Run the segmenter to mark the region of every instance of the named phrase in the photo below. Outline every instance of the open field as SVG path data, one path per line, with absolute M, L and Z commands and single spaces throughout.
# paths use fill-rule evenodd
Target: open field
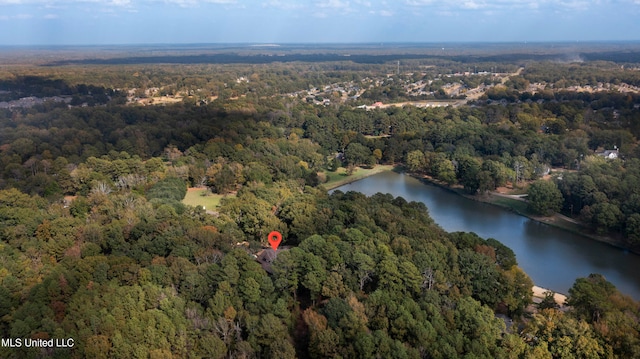
M 178 103 L 182 102 L 184 100 L 182 97 L 168 96 L 157 96 L 159 97 L 142 98 L 135 100 L 135 103 L 143 105 L 164 105 Z
M 202 206 L 206 209 L 212 210 L 220 205 L 221 199 L 227 197 L 235 197 L 235 194 L 222 195 L 218 194 L 214 194 L 210 192 L 207 188 L 189 188 L 185 197 L 182 202 L 183 204 L 193 206 Z
M 378 105 L 368 106 L 366 107 L 372 109 L 379 108 L 383 109 L 391 107 L 397 107 L 412 106 L 421 108 L 436 107 L 441 107 L 452 106 L 456 107 L 461 105 L 466 104 L 466 100 L 418 100 L 414 101 L 408 101 L 388 103 Z

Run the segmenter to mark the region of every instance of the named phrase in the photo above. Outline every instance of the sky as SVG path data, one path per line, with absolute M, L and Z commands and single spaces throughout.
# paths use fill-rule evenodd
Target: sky
M 390 0 L 386 1 L 378 0 L 207 0 L 0 0 L 0 45 L 88 45 L 196 43 L 248 43 L 252 44 L 319 43 L 474 42 L 574 41 L 617 41 L 640 40 L 640 0 Z

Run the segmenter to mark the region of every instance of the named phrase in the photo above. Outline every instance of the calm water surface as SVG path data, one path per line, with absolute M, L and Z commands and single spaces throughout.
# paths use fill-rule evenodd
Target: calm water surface
M 426 204 L 433 219 L 446 231 L 465 231 L 474 232 L 484 238 L 493 237 L 509 247 L 515 252 L 518 263 L 537 285 L 562 293 L 567 293 L 577 277 L 585 277 L 592 273 L 601 273 L 622 292 L 640 300 L 640 256 L 560 229 L 536 222 L 495 206 L 467 199 L 437 186 L 426 184 L 410 176 L 393 172 L 384 172 L 338 188 L 341 192 L 356 191 L 369 195 L 379 192 L 400 196 L 410 201 L 419 201 Z

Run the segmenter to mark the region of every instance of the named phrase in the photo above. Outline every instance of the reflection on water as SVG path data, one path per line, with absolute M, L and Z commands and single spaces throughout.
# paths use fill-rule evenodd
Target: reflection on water
M 640 257 L 617 248 L 556 228 L 531 220 L 495 206 L 470 200 L 433 185 L 425 184 L 410 176 L 393 172 L 386 172 L 337 188 L 342 191 L 356 191 L 369 195 L 379 192 L 400 196 L 409 201 L 419 201 L 426 204 L 433 219 L 446 231 L 467 231 L 474 232 L 485 238 L 493 237 L 508 246 L 515 252 L 519 264 L 529 275 L 536 284 L 565 294 L 578 277 L 585 277 L 592 273 L 601 273 L 620 290 L 640 301 Z

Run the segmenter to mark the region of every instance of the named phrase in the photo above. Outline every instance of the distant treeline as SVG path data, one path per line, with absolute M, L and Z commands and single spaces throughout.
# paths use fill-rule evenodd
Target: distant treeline
M 361 54 L 329 53 L 303 54 L 298 53 L 286 54 L 271 53 L 267 54 L 252 54 L 228 53 L 184 55 L 138 56 L 102 59 L 100 58 L 75 60 L 65 60 L 52 62 L 47 66 L 78 65 L 121 65 L 170 63 L 175 64 L 267 64 L 281 62 L 325 62 L 348 61 L 361 64 L 380 64 L 392 61 L 424 59 L 449 60 L 462 63 L 493 62 L 507 63 L 537 61 L 560 61 L 564 62 L 573 61 L 577 59 L 593 61 L 610 61 L 622 63 L 640 62 L 640 51 L 625 51 L 597 52 L 590 53 L 574 52 L 565 54 L 561 53 L 547 53 L 537 54 L 524 51 L 512 53 L 485 55 L 447 55 L 445 51 L 441 55 L 409 53 L 405 54 Z
M 67 96 L 77 96 L 77 105 L 86 102 L 103 104 L 108 102 L 112 96 L 117 96 L 118 92 L 114 90 L 98 86 L 83 84 L 73 85 L 64 80 L 37 76 L 20 76 L 10 79 L 0 79 L 0 101 L 9 101 L 31 96 L 40 97 Z
M 128 57 L 105 59 L 91 59 L 59 61 L 48 64 L 52 66 L 79 64 L 106 65 L 158 64 L 163 63 L 188 64 L 200 64 L 204 63 L 221 64 L 267 64 L 279 62 L 323 62 L 352 61 L 356 63 L 373 64 L 380 64 L 391 61 L 424 58 L 425 55 L 410 54 L 400 55 L 357 55 L 335 54 L 270 54 L 248 55 L 233 53 L 186 55 L 146 56 Z

